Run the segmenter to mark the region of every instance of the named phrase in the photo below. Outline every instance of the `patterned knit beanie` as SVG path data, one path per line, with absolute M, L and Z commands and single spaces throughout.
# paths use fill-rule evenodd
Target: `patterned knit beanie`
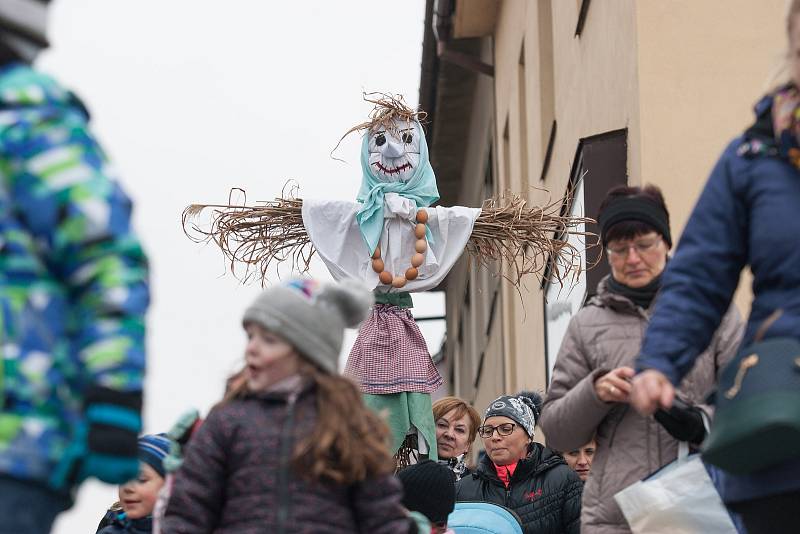
M 166 473 L 164 465 L 164 460 L 170 452 L 170 448 L 171 442 L 165 433 L 141 436 L 138 441 L 138 459 L 151 467 L 163 478 Z
M 492 402 L 487 409 L 484 416 L 484 421 L 490 417 L 495 416 L 504 416 L 511 419 L 521 426 L 532 440 L 534 436 L 535 425 L 539 417 L 542 401 L 541 395 L 535 392 L 527 392 L 523 391 L 516 395 L 504 395 L 499 397 Z
M 310 279 L 298 279 L 274 286 L 261 294 L 244 313 L 243 324 L 255 323 L 283 338 L 295 347 L 297 351 L 327 373 L 336 373 L 345 327 L 355 327 L 365 319 L 373 300 L 372 293 L 359 283 L 347 280 L 340 283 L 320 283 Z
M 455 508 L 455 475 L 452 470 L 445 466 L 430 460 L 425 460 L 419 463 L 406 468 L 399 472 L 397 476 L 401 480 L 404 490 L 403 505 L 410 511 L 421 512 L 434 524 L 446 523 L 448 516 Z

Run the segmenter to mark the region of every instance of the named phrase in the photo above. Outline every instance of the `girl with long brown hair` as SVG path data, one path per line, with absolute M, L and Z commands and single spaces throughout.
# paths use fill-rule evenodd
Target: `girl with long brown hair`
M 224 399 L 212 411 L 188 447 L 184 462 L 177 475 L 165 519 L 165 533 L 315 532 L 344 533 L 364 532 L 393 534 L 417 531 L 401 505 L 402 489 L 392 476 L 393 464 L 388 451 L 388 430 L 379 417 L 365 407 L 356 386 L 336 373 L 344 328 L 356 326 L 365 316 L 371 302 L 371 293 L 356 285 L 340 284 L 321 285 L 311 280 L 298 280 L 268 289 L 246 310 L 243 321 L 248 338 L 245 353 L 246 368 L 238 380 L 231 381 Z

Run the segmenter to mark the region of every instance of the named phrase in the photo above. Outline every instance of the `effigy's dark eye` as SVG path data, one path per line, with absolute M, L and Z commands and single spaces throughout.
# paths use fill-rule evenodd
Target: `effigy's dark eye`
M 405 144 L 409 144 L 413 142 L 413 137 L 411 133 L 402 133 L 402 140 Z
M 375 142 L 377 146 L 381 146 L 385 144 L 386 140 L 385 136 L 384 134 L 380 134 L 376 136 L 375 141 Z

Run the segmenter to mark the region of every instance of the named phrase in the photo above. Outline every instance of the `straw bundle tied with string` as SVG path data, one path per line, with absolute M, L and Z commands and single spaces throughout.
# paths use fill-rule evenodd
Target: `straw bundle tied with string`
M 592 219 L 563 215 L 564 198 L 542 207 L 529 207 L 521 195 L 508 195 L 484 201 L 480 215 L 475 222 L 466 249 L 478 265 L 488 265 L 494 262 L 504 262 L 509 268 L 507 273 L 499 273 L 519 289 L 526 274 L 564 286 L 574 284 L 581 271 L 581 249 L 569 242 L 569 236 L 579 236 L 587 249 L 598 245 L 598 235 L 580 229 Z M 245 282 L 256 275 L 265 283 L 271 265 L 289 261 L 293 269 L 300 273 L 307 272 L 315 251 L 302 221 L 302 199 L 296 197 L 297 185 L 284 188 L 282 196 L 253 206 L 229 204 L 192 204 L 184 210 L 182 218 L 184 231 L 195 242 L 214 242 L 230 262 L 231 271 L 235 273 L 237 263 L 245 266 Z M 211 210 L 211 224 L 204 228 L 196 223 L 196 217 L 205 210 Z

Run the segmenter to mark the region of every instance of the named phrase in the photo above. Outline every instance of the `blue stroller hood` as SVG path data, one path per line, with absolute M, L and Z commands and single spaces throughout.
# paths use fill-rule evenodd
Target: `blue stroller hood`
M 460 502 L 455 505 L 454 511 L 449 515 L 447 526 L 457 534 L 523 534 L 520 521 L 513 512 L 501 506 L 483 502 Z

